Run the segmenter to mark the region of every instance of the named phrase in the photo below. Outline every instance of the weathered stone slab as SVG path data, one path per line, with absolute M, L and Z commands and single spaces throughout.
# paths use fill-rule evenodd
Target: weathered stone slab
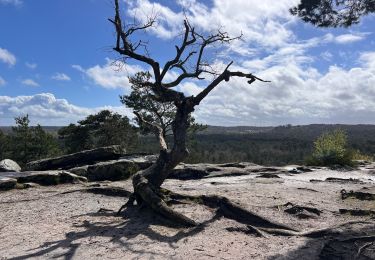
M 265 167 L 257 165 L 252 163 L 247 163 L 243 162 L 241 163 L 213 164 L 207 164 L 203 163 L 199 164 L 181 164 L 176 167 L 169 176 L 170 179 L 188 180 L 205 178 L 224 177 L 242 176 L 244 175 L 257 174 L 268 173 L 274 175 L 281 173 L 288 173 L 283 168 L 273 167 Z
M 9 159 L 5 159 L 1 161 L 0 162 L 0 172 L 17 172 L 21 171 L 21 167 L 14 161 Z
M 15 179 L 17 183 L 34 183 L 45 186 L 62 184 L 67 183 L 75 183 L 83 181 L 84 182 L 88 180 L 85 177 L 79 176 L 69 172 L 65 171 L 31 171 L 29 172 L 14 173 L 10 172 L 5 174 L 7 175 L 2 177 L 5 177 Z
M 114 181 L 127 179 L 138 171 L 144 169 L 148 168 L 158 157 L 150 154 L 149 156 L 133 156 L 123 157 L 122 159 L 109 161 L 105 162 L 100 162 L 92 165 L 88 165 L 71 169 L 69 171 L 75 174 L 86 177 L 90 181 L 102 181 L 107 180 Z
M 94 149 L 75 153 L 53 158 L 49 158 L 30 162 L 26 164 L 25 170 L 30 171 L 42 171 L 49 170 L 68 169 L 85 165 L 93 164 L 100 161 L 104 161 L 117 159 L 121 157 L 126 153 L 125 149 L 120 146 L 114 145 L 116 146 L 111 146 Z
M 17 180 L 13 178 L 4 177 L 0 177 L 0 191 L 9 190 L 15 188 L 17 183 Z

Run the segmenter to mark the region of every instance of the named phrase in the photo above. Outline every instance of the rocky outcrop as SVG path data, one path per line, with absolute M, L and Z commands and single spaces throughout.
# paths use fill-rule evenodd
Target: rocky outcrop
M 17 180 L 13 178 L 4 177 L 0 177 L 0 191 L 9 190 L 15 188 L 17 183 Z
M 30 171 L 32 172 L 12 173 L 10 172 L 0 177 L 0 180 L 4 180 L 11 179 L 14 184 L 11 188 L 15 187 L 17 183 L 19 184 L 34 183 L 45 186 L 56 185 L 60 184 L 71 183 L 86 182 L 87 180 L 85 177 L 79 176 L 69 172 L 65 171 Z M 3 185 L 7 185 L 4 181 Z
M 181 164 L 176 167 L 172 172 L 169 177 L 171 179 L 188 180 L 205 178 L 222 177 L 226 177 L 248 175 L 250 174 L 259 175 L 263 178 L 262 174 L 267 174 L 277 178 L 276 174 L 283 173 L 288 173 L 284 168 L 276 167 L 265 167 L 251 163 L 242 162 L 240 163 L 214 164 Z
M 90 181 L 103 181 L 105 180 L 114 181 L 127 179 L 138 171 L 146 168 L 152 165 L 158 157 L 150 154 L 149 156 L 129 156 L 122 158 L 118 160 L 114 160 L 105 162 L 100 162 L 92 165 L 88 165 L 80 167 L 69 169 L 69 171 L 75 174 L 86 177 Z
M 114 160 L 124 156 L 126 152 L 124 148 L 120 146 L 116 145 L 114 146 L 102 147 L 100 148 L 89 150 L 84 151 L 62 156 L 58 157 L 34 161 L 27 163 L 24 170 L 31 171 L 42 171 L 49 170 L 68 169 L 81 166 L 93 164 L 100 161 Z
M 21 171 L 21 167 L 14 161 L 9 159 L 5 159 L 1 161 L 0 162 L 0 172 L 17 172 Z

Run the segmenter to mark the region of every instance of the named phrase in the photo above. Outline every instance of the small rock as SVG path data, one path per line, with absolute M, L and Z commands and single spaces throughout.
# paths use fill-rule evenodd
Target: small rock
M 269 173 L 265 172 L 266 173 L 262 173 L 258 176 L 255 177 L 258 178 L 282 178 L 277 175 L 273 173 Z
M 16 187 L 17 181 L 16 179 L 4 177 L 0 177 L 0 190 L 8 190 L 12 189 Z
M 34 188 L 39 186 L 39 185 L 35 183 L 30 182 L 28 183 L 23 183 L 23 188 Z
M 282 206 L 287 207 L 284 211 L 285 212 L 294 215 L 298 218 L 303 219 L 315 218 L 321 214 L 323 212 L 317 209 L 317 208 L 295 205 L 292 203 L 289 202 L 287 203 Z
M 21 171 L 21 167 L 14 161 L 9 159 L 5 159 L 1 161 L 0 162 L 0 172 L 19 172 Z

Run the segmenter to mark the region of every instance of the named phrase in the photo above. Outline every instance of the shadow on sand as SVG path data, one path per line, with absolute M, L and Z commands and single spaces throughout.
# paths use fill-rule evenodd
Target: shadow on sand
M 17 257 L 9 258 L 16 260 L 27 259 L 36 257 L 72 259 L 81 245 L 78 240 L 98 237 L 111 239 L 108 242 L 117 244 L 127 251 L 142 255 L 148 254 L 153 256 L 164 257 L 162 255 L 146 249 L 151 248 L 154 241 L 165 243 L 172 248 L 177 248 L 174 244 L 180 240 L 198 233 L 204 230 L 207 225 L 221 218 L 220 214 L 216 213 L 212 218 L 193 228 L 187 229 L 185 228 L 178 231 L 175 235 L 171 236 L 164 235 L 154 231 L 150 226 L 161 225 L 167 227 L 179 228 L 170 223 L 166 220 L 157 216 L 146 209 L 139 209 L 135 207 L 125 209 L 122 215 L 125 222 L 119 223 L 118 219 L 112 222 L 92 222 L 84 220 L 82 224 L 74 225 L 75 228 L 83 228 L 83 231 L 75 231 L 66 233 L 64 239 L 54 241 L 46 242 L 38 248 L 30 249 L 31 253 L 25 254 Z M 115 211 L 102 209 L 97 212 L 76 216 L 74 218 L 85 216 L 94 217 L 114 217 Z M 142 250 L 135 249 L 136 244 L 128 241 L 142 234 L 151 240 L 150 242 L 142 242 Z

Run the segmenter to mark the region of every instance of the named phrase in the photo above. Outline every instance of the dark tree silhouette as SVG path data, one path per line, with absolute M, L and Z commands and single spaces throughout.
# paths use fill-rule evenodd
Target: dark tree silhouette
M 135 146 L 137 141 L 137 131 L 135 127 L 130 124 L 128 117 L 107 110 L 103 110 L 95 114 L 87 116 L 85 119 L 78 121 L 78 124 L 71 124 L 58 130 L 59 139 L 63 141 L 66 152 L 71 153 L 78 152 L 86 149 L 90 149 L 112 145 L 120 145 L 131 149 L 131 148 Z
M 196 225 L 196 222 L 175 211 L 166 204 L 172 200 L 188 200 L 203 204 L 211 207 L 215 205 L 223 215 L 234 219 L 250 221 L 259 226 L 266 227 L 290 229 L 282 225 L 273 223 L 261 217 L 234 204 L 224 197 L 214 196 L 203 196 L 195 197 L 173 193 L 161 188 L 161 186 L 172 170 L 176 166 L 188 156 L 187 143 L 187 131 L 189 127 L 189 117 L 194 110 L 210 92 L 222 82 L 227 81 L 234 77 L 245 78 L 249 84 L 258 81 L 267 82 L 250 73 L 230 70 L 231 62 L 220 72 L 214 71 L 206 58 L 207 49 L 229 43 L 241 37 L 231 38 L 228 33 L 219 30 L 215 33 L 208 35 L 200 34 L 189 24 L 188 19 L 184 21 L 184 31 L 181 43 L 176 48 L 176 52 L 173 58 L 166 62 L 163 66 L 157 61 L 148 55 L 147 50 L 141 51 L 145 45 L 145 41 L 134 41 L 134 33 L 144 31 L 155 24 L 155 19 L 149 19 L 146 24 L 138 26 L 131 24 L 126 26 L 122 21 L 120 14 L 119 1 L 115 0 L 115 19 L 109 19 L 116 29 L 116 41 L 114 49 L 125 60 L 132 59 L 151 67 L 152 76 L 141 83 L 149 90 L 148 97 L 161 104 L 172 103 L 175 107 L 175 113 L 172 122 L 173 145 L 169 148 L 164 137 L 162 127 L 157 123 L 147 121 L 147 118 L 143 118 L 141 113 L 135 112 L 139 120 L 144 124 L 148 124 L 158 137 L 160 148 L 159 156 L 156 162 L 150 167 L 135 174 L 132 179 L 134 192 L 125 205 L 120 209 L 119 213 L 125 208 L 134 206 L 135 202 L 139 206 L 148 208 L 177 224 L 188 226 Z M 181 92 L 177 91 L 176 87 L 183 81 L 187 79 L 203 80 L 205 74 L 213 75 L 213 80 L 199 93 L 195 96 L 186 96 Z M 167 82 L 166 77 L 167 73 L 173 69 L 180 72 L 175 79 Z M 186 65 L 193 63 L 193 67 Z
M 292 14 L 300 17 L 303 21 L 311 23 L 316 26 L 321 27 L 350 27 L 351 25 L 359 23 L 361 17 L 371 13 L 375 12 L 375 0 L 302 0 L 300 4 L 290 10 Z

